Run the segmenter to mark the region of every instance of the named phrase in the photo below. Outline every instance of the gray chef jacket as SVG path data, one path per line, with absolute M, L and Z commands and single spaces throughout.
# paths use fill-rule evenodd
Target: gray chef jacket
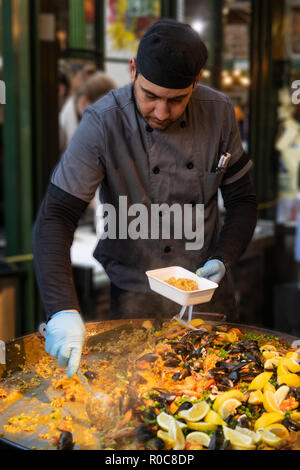
M 222 93 L 203 85 L 197 86 L 183 115 L 166 130 L 151 129 L 137 109 L 132 84 L 119 89 L 113 90 L 85 111 L 81 122 L 70 144 L 53 173 L 51 182 L 60 189 L 86 202 L 90 202 L 100 185 L 100 202 L 114 204 L 118 215 L 119 196 L 127 196 L 128 204 L 141 203 L 150 208 L 150 204 L 204 204 L 204 244 L 200 250 L 186 250 L 186 239 L 155 240 L 147 239 L 110 239 L 100 240 L 93 255 L 103 266 L 113 284 L 122 289 L 146 293 L 149 289 L 145 271 L 162 267 L 177 265 L 193 271 L 202 266 L 209 257 L 217 241 L 220 229 L 218 206 L 218 189 L 243 177 L 251 168 L 251 161 L 246 160 L 233 175 L 214 172 L 221 154 L 226 151 L 232 155 L 229 168 L 241 159 L 244 152 L 242 147 L 233 107 L 229 99 Z

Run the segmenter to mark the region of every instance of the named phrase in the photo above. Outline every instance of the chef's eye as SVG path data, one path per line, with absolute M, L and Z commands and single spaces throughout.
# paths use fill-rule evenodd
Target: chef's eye
M 183 100 L 183 98 L 174 98 L 169 100 L 171 104 L 172 103 L 181 103 Z
M 155 100 L 156 98 L 156 97 L 152 95 L 147 94 L 145 95 L 148 100 Z

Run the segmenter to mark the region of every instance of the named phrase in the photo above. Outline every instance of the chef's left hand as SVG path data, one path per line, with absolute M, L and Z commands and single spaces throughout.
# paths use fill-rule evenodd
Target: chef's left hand
M 196 272 L 196 273 L 199 277 L 203 277 L 213 282 L 218 283 L 221 281 L 224 276 L 226 272 L 226 270 L 225 266 L 222 261 L 215 259 L 207 261 L 201 268 L 199 268 Z

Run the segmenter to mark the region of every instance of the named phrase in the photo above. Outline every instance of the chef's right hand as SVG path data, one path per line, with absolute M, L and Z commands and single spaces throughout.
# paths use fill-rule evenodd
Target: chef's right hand
M 85 326 L 79 313 L 73 310 L 74 311 L 62 311 L 53 315 L 47 324 L 46 331 L 47 331 L 46 335 L 45 350 L 53 357 L 57 358 L 60 367 L 64 367 L 68 366 L 67 373 L 69 378 L 76 374 L 80 364 L 81 354 L 86 334 Z

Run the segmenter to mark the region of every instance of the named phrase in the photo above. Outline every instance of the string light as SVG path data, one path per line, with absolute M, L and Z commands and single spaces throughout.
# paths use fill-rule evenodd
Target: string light
M 249 77 L 243 76 L 245 77 L 241 77 L 240 80 L 241 85 L 245 86 L 246 87 L 250 85 L 250 81 Z
M 211 76 L 211 72 L 209 70 L 205 69 L 204 71 L 203 69 L 203 76 L 202 74 L 203 78 L 209 78 Z
M 196 20 L 191 24 L 192 28 L 200 34 L 204 31 L 205 27 L 205 23 L 202 20 L 198 19 L 199 20 Z
M 233 74 L 235 77 L 240 77 L 241 73 L 241 69 L 237 68 L 238 69 L 234 69 Z

